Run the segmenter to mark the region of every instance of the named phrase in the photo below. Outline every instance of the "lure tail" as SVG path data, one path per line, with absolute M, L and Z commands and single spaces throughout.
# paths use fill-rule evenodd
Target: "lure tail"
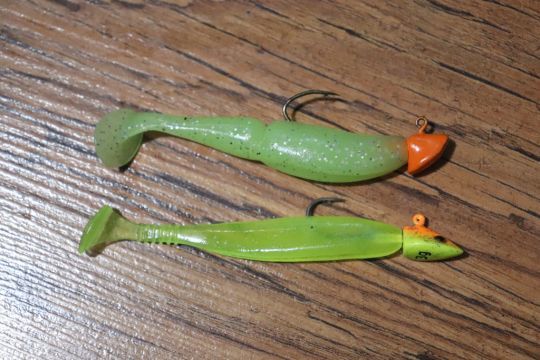
M 79 253 L 96 253 L 109 244 L 123 240 L 137 240 L 137 232 L 132 223 L 128 221 L 112 208 L 108 206 L 103 206 L 88 222 L 85 227 L 79 245 Z
M 242 117 L 205 117 L 177 116 L 146 112 L 137 112 L 127 109 L 121 109 L 108 114 L 96 125 L 95 136 L 96 153 L 106 167 L 120 167 L 130 162 L 137 153 L 142 142 L 144 133 L 150 131 L 158 131 L 197 142 L 236 156 L 248 159 L 255 159 L 259 151 L 257 147 L 260 143 L 259 139 L 263 136 L 265 125 L 257 119 Z

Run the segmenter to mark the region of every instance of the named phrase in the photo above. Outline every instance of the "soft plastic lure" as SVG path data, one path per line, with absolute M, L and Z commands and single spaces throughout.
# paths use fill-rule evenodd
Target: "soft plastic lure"
M 175 116 L 148 112 L 137 112 L 127 109 L 118 110 L 108 114 L 97 125 L 95 131 L 95 142 L 97 155 L 107 167 L 118 167 L 126 165 L 134 158 L 141 144 L 144 132 L 157 131 L 194 141 L 242 158 L 258 161 L 288 174 L 307 179 L 331 183 L 352 182 L 374 178 L 391 172 L 401 167 L 408 162 L 408 173 L 415 174 L 425 169 L 437 160 L 443 152 L 448 139 L 447 135 L 437 134 L 426 134 L 427 120 L 423 117 L 417 120 L 417 124 L 420 128 L 419 133 L 409 137 L 357 134 L 342 130 L 293 122 L 287 113 L 287 107 L 293 100 L 308 94 L 337 95 L 333 93 L 317 90 L 309 90 L 291 97 L 283 107 L 285 121 L 275 121 L 268 125 L 254 118 L 236 117 Z
M 463 254 L 462 249 L 455 244 L 425 226 L 425 217 L 419 213 L 413 217 L 414 226 L 407 226 L 402 229 L 379 222 L 360 218 L 336 216 L 311 216 L 314 207 L 319 203 L 339 200 L 331 198 L 323 198 L 314 201 L 307 209 L 307 216 L 280 218 L 248 222 L 189 225 L 157 225 L 137 224 L 130 222 L 109 206 L 104 206 L 90 219 L 83 232 L 79 248 L 80 253 L 98 251 L 108 244 L 122 240 L 130 240 L 147 243 L 178 245 L 187 245 L 213 253 L 232 257 L 259 261 L 282 262 L 302 262 L 376 258 L 389 256 L 403 249 L 404 256 L 412 260 L 425 261 L 445 260 Z

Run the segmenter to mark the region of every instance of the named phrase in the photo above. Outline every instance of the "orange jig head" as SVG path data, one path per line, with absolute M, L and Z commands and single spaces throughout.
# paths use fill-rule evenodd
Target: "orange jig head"
M 408 158 L 408 167 L 407 171 L 412 175 L 416 174 L 424 170 L 435 162 L 443 153 L 448 142 L 448 136 L 443 134 L 430 134 L 424 133 L 429 123 L 425 117 L 421 117 L 416 121 L 420 128 L 417 134 L 412 135 L 407 138 Z

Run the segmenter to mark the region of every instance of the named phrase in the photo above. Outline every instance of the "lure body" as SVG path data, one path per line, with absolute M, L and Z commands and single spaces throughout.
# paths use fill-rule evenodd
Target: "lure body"
M 260 261 L 283 262 L 327 261 L 338 260 L 376 258 L 390 255 L 398 251 L 402 245 L 401 229 L 375 221 L 350 217 L 316 216 L 318 217 L 294 217 L 245 222 L 185 226 L 181 227 L 172 225 L 165 226 L 139 225 L 138 238 L 145 242 L 189 245 L 209 252 L 232 257 Z
M 276 121 L 268 125 L 254 118 L 236 117 L 186 117 L 140 112 L 123 109 L 110 114 L 97 124 L 95 134 L 96 152 L 106 166 L 113 167 L 123 166 L 135 156 L 142 140 L 142 133 L 149 131 L 158 131 L 197 142 L 238 157 L 262 162 L 282 172 L 306 179 L 333 183 L 350 182 L 371 179 L 391 172 L 405 165 L 410 157 L 410 145 L 406 139 L 398 136 L 356 134 L 342 130 L 288 121 Z M 432 135 L 422 134 L 428 136 L 443 136 L 443 148 L 447 138 L 443 135 Z M 432 160 L 424 160 L 423 166 Z
M 460 255 L 462 251 L 459 247 L 419 223 L 413 227 L 399 228 L 379 222 L 360 218 L 333 216 L 318 216 L 292 217 L 246 222 L 188 225 L 158 225 L 136 224 L 128 221 L 110 207 L 105 206 L 89 221 L 83 232 L 79 248 L 80 253 L 98 248 L 120 240 L 131 240 L 146 243 L 153 243 L 175 245 L 187 245 L 213 253 L 232 257 L 259 261 L 290 262 L 327 261 L 376 258 L 388 256 L 397 252 L 403 247 L 405 256 L 415 260 L 427 261 L 440 260 Z

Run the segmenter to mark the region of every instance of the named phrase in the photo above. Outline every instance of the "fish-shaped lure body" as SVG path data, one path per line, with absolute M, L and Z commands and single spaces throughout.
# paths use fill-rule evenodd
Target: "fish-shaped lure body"
M 408 163 L 408 172 L 414 174 L 424 169 L 434 162 L 442 154 L 448 139 L 447 135 L 435 134 L 425 134 L 423 130 L 407 139 L 397 136 L 357 134 L 343 130 L 299 123 L 292 121 L 277 121 L 267 124 L 253 118 L 239 117 L 209 117 L 177 116 L 146 112 L 137 112 L 127 109 L 121 109 L 107 115 L 96 125 L 95 136 L 96 153 L 107 167 L 119 167 L 125 165 L 134 158 L 141 144 L 143 133 L 150 131 L 158 131 L 194 141 L 242 158 L 258 161 L 285 173 L 302 178 L 329 183 L 353 182 L 378 177 L 391 172 Z
M 421 215 L 414 215 L 415 226 L 401 228 L 379 222 L 360 218 L 335 216 L 316 216 L 290 217 L 246 222 L 188 225 L 158 225 L 136 224 L 127 220 L 111 207 L 104 206 L 90 220 L 84 229 L 79 248 L 81 253 L 102 248 L 108 244 L 122 240 L 130 240 L 146 243 L 177 245 L 188 245 L 208 252 L 232 257 L 259 261 L 282 262 L 299 262 L 344 260 L 377 258 L 391 255 L 403 248 L 403 254 L 408 258 L 421 261 L 431 261 L 448 259 L 462 254 L 461 248 L 424 226 L 425 218 Z

